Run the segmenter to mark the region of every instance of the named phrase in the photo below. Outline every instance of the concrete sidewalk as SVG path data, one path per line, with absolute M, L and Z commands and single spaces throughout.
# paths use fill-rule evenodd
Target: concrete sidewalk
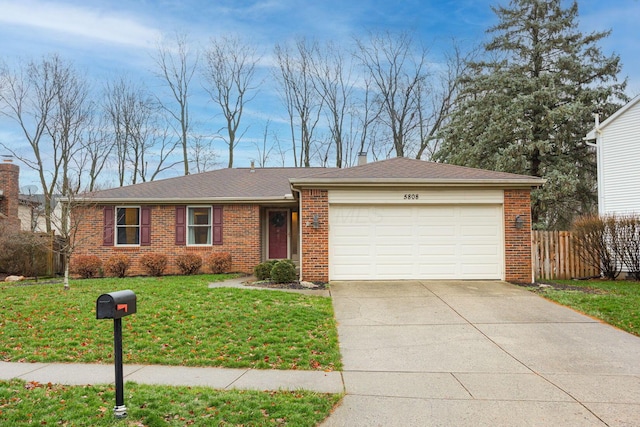
M 125 365 L 123 367 L 124 380 L 144 384 L 183 386 L 204 386 L 219 389 L 284 390 L 297 390 L 302 389 L 325 393 L 340 393 L 344 391 L 341 372 L 308 371 L 296 370 L 270 370 L 236 369 L 148 365 Z M 70 385 L 105 384 L 115 383 L 115 365 L 92 364 L 30 363 L 0 362 L 0 380 L 20 379 L 42 383 L 54 383 Z

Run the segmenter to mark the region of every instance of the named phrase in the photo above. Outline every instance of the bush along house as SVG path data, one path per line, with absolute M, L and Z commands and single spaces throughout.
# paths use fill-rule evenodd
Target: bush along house
M 192 253 L 204 258 L 215 252 L 232 254 L 232 271 L 250 273 L 256 265 L 265 260 L 290 259 L 299 267 L 301 281 L 421 279 L 487 279 L 526 283 L 532 282 L 531 251 L 530 189 L 544 183 L 540 178 L 456 166 L 403 158 L 394 158 L 347 168 L 247 168 L 223 169 L 95 192 L 87 195 L 84 206 L 73 208 L 78 225 L 74 256 L 96 255 L 104 262 L 114 254 L 125 254 L 131 260 L 130 275 L 144 274 L 138 262 L 143 254 L 160 253 L 168 257 L 166 274 L 178 274 L 174 260 L 181 255 Z

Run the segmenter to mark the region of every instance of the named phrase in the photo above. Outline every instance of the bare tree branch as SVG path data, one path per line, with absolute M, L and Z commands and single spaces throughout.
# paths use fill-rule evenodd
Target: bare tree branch
M 156 64 L 158 77 L 164 82 L 176 104 L 173 106 L 159 98 L 158 99 L 163 108 L 169 113 L 176 125 L 182 149 L 185 176 L 189 174 L 188 150 L 189 146 L 189 137 L 191 133 L 191 121 L 189 109 L 190 85 L 198 64 L 199 57 L 198 53 L 190 51 L 188 43 L 188 37 L 184 34 L 177 33 L 172 41 L 165 39 L 158 43 L 156 54 L 153 58 Z
M 256 96 L 259 83 L 255 82 L 256 78 L 255 74 L 257 65 L 260 59 L 255 48 L 243 42 L 238 38 L 230 37 L 223 37 L 216 39 L 211 38 L 209 47 L 205 52 L 206 62 L 205 77 L 209 85 L 206 89 L 213 101 L 219 106 L 226 121 L 226 138 L 223 138 L 228 147 L 228 167 L 233 168 L 234 150 L 240 141 L 242 135 L 238 135 L 245 105 Z

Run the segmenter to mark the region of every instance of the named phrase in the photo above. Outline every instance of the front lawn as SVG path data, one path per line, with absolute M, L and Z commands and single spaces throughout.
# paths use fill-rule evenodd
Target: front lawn
M 113 386 L 66 386 L 13 380 L 0 382 L 0 423 L 6 425 L 113 426 L 282 426 L 314 426 L 327 417 L 341 396 L 336 394 L 323 394 L 305 391 L 289 391 L 265 392 L 242 390 L 220 391 L 202 387 L 177 387 L 144 385 L 127 382 L 125 390 L 125 404 L 128 414 L 126 419 L 118 420 L 113 417 L 114 394 Z
M 215 366 L 235 368 L 331 370 L 341 368 L 336 327 L 330 299 L 275 291 L 222 288 L 210 289 L 206 284 L 229 277 L 220 275 L 141 277 L 120 279 L 114 278 L 71 281 L 71 290 L 64 291 L 61 284 L 2 285 L 2 301 L 0 305 L 0 356 L 4 361 L 113 363 L 113 320 L 96 320 L 95 303 L 100 294 L 129 288 L 137 294 L 137 313 L 123 319 L 123 358 L 125 364 L 151 364 L 197 366 Z
M 559 285 L 539 291 L 542 296 L 604 321 L 630 333 L 640 336 L 640 283 L 629 281 L 600 281 L 593 280 L 587 281 L 557 280 L 550 285 Z

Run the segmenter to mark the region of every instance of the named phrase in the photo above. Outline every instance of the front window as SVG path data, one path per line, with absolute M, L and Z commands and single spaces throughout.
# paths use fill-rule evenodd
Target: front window
M 190 245 L 211 245 L 211 207 L 188 207 L 188 238 L 187 243 Z
M 137 207 L 118 207 L 116 210 L 116 245 L 139 245 L 140 241 L 140 209 Z

